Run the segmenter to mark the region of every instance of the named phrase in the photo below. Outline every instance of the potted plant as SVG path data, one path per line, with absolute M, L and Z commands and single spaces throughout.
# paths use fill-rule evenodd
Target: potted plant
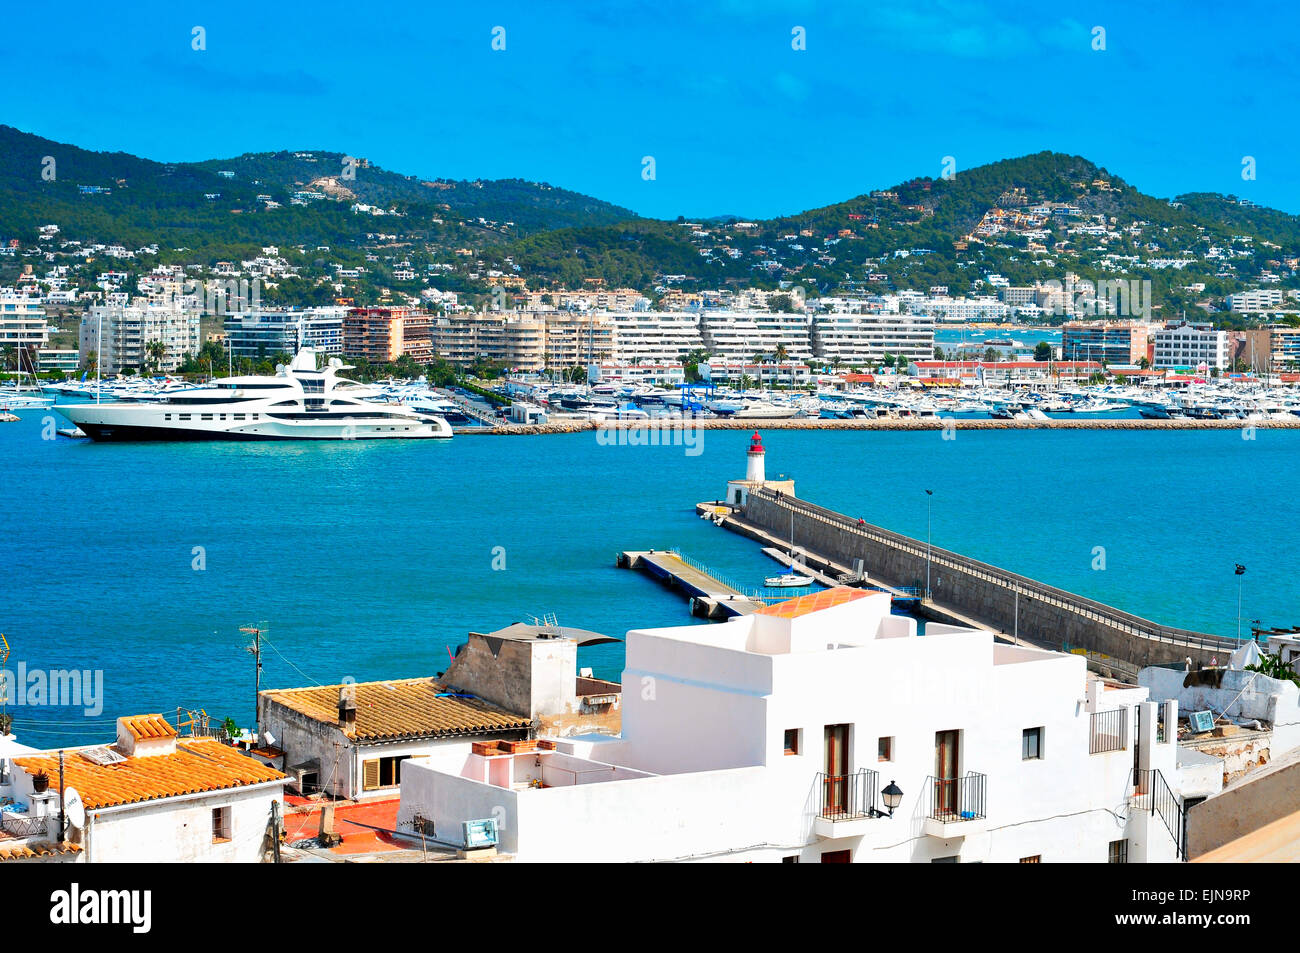
M 49 776 L 42 770 L 36 773 L 33 777 L 33 788 L 35 793 L 43 793 L 48 789 L 49 783 Z

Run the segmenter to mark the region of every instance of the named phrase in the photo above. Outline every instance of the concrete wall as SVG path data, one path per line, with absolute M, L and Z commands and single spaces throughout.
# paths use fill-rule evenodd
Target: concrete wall
M 1300 804 L 1300 760 L 1294 760 L 1252 780 L 1227 789 L 1187 810 L 1188 859 L 1194 859 L 1294 812 Z
M 576 689 L 576 643 L 570 639 L 510 640 L 472 632 L 442 677 L 446 685 L 471 693 L 510 712 L 530 718 L 572 712 L 577 708 Z
M 1256 672 L 1223 669 L 1189 672 L 1150 667 L 1139 672 L 1139 684 L 1149 687 L 1153 698 L 1177 698 L 1180 710 L 1187 712 L 1210 710 L 1217 716 L 1225 713 L 1233 718 L 1256 719 L 1272 726 L 1271 755 L 1277 758 L 1300 745 L 1300 689 L 1292 681 L 1275 679 Z
M 1138 666 L 1181 661 L 1190 656 L 1194 661 L 1208 662 L 1215 655 L 1223 662 L 1235 643 L 1213 636 L 1164 626 L 955 553 L 932 547 L 930 551 L 930 586 L 934 600 L 1009 633 L 1017 629 L 1023 637 L 1062 649 L 1079 648 L 1109 655 Z M 794 514 L 794 534 L 799 545 L 849 567 L 861 557 L 869 578 L 894 586 L 926 586 L 926 544 L 871 524 L 857 525 L 856 520 L 806 502 L 757 491 L 749 495 L 742 518 L 779 538 L 789 537 L 792 510 Z

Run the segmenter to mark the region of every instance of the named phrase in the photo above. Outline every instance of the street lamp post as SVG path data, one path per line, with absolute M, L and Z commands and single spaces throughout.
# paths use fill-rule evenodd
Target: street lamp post
M 1242 588 L 1243 576 L 1246 571 L 1246 567 L 1241 564 L 1235 564 L 1235 574 L 1238 580 L 1238 601 L 1237 628 L 1236 635 L 1239 642 L 1241 637 L 1242 599 Z
M 926 488 L 927 502 L 927 555 L 925 599 L 928 603 L 931 599 L 931 506 L 933 491 Z

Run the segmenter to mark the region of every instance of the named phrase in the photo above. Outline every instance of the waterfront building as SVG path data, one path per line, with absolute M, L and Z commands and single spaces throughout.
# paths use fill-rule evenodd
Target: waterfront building
M 343 317 L 343 353 L 377 363 L 393 362 L 403 355 L 408 355 L 419 363 L 427 363 L 433 358 L 433 317 L 426 312 L 404 307 L 375 307 L 371 308 L 348 308 Z
M 233 357 L 260 360 L 283 353 L 292 356 L 305 347 L 325 355 L 339 356 L 343 355 L 343 320 L 346 309 L 338 306 L 303 309 L 270 309 L 227 312 L 223 321 L 225 340 Z
M 801 362 L 812 357 L 808 316 L 801 313 L 752 311 L 703 311 L 700 317 L 700 331 L 704 348 L 713 356 L 733 361 L 750 359 L 757 354 L 769 359 L 781 349 L 782 359 Z
M 934 354 L 934 318 L 925 314 L 872 311 L 860 313 L 834 311 L 813 315 L 811 325 L 811 347 L 816 358 L 828 364 L 879 364 L 888 353 L 912 361 L 931 359 Z
M 20 808 L 1 813 L 0 860 L 13 851 L 89 863 L 126 863 L 261 862 L 271 843 L 273 813 L 283 801 L 284 774 L 213 738 L 182 738 L 158 713 L 119 718 L 113 745 L 62 748 L 63 794 L 74 788 L 84 808 L 84 822 L 70 825 L 60 838 L 60 750 L 27 751 L 9 758 L 10 769 L 0 776 L 0 794 Z
M 200 313 L 192 299 L 177 297 L 151 299 L 135 298 L 130 304 L 125 294 L 113 294 L 105 304 L 92 306 L 82 318 L 79 335 L 80 361 L 87 364 L 92 353 L 97 354 L 100 371 L 105 374 L 119 373 L 125 369 L 141 370 L 148 368 L 169 372 L 174 370 L 190 356 L 198 352 L 200 344 Z M 153 344 L 162 344 L 162 357 L 156 357 L 149 347 Z
M 650 363 L 655 364 L 681 363 L 682 355 L 705 349 L 697 314 L 688 312 L 622 311 L 609 314 L 615 330 L 615 362 L 622 364 Z
M 1018 384 L 1027 386 L 1059 380 L 1086 380 L 1104 369 L 1098 361 L 1009 361 L 997 362 L 928 360 L 908 364 L 907 374 L 924 379 L 957 381 L 963 384 L 986 384 L 991 385 Z
M 945 296 L 924 297 L 911 303 L 909 310 L 914 313 L 931 315 L 936 321 L 950 323 L 981 322 L 1004 323 L 1011 313 L 1008 305 L 994 297 L 986 296 L 971 298 L 952 298 Z
M 540 371 L 546 367 L 546 322 L 541 316 L 511 311 L 492 311 L 449 314 L 435 318 L 432 328 L 433 349 L 437 356 L 457 365 L 467 366 L 479 361 L 499 362 L 510 369 L 527 372 Z
M 1300 328 L 1281 325 L 1273 325 L 1268 328 L 1270 359 L 1275 366 L 1293 368 L 1300 367 Z
M 77 370 L 80 358 L 78 350 L 70 349 L 44 349 L 39 352 L 37 367 L 41 373 L 50 373 L 48 372 L 71 374 Z
M 714 860 L 808 862 L 1043 862 L 1168 861 L 1178 857 L 1180 841 L 1151 806 L 1154 791 L 1213 793 L 1205 778 L 1181 773 L 1175 740 L 1177 702 L 1149 702 L 1147 690 L 1089 678 L 1084 657 L 997 643 L 991 632 L 930 622 L 920 636 L 915 620 L 891 614 L 889 593 L 837 588 L 779 603 L 721 624 L 640 630 L 628 632 L 621 735 L 553 739 L 553 749 L 516 753 L 459 742 L 403 765 L 398 827 L 413 831 L 416 816 L 439 831 L 459 831 L 467 820 L 497 818 L 501 849 L 524 861 Z
M 301 793 L 324 793 L 349 799 L 390 797 L 396 793 L 403 762 L 464 739 L 522 739 L 528 734 L 532 721 L 477 699 L 461 697 L 430 677 L 262 691 L 257 699 L 260 729 L 276 739 L 276 766 L 290 776 L 290 781 Z
M 613 362 L 616 351 L 614 324 L 607 314 L 599 312 L 576 313 L 572 312 L 555 312 L 545 314 L 545 364 L 550 369 L 563 369 L 576 366 L 588 367 Z
M 39 298 L 10 294 L 0 294 L 0 348 L 40 349 L 49 341 L 49 330 L 45 311 Z
M 1062 325 L 1061 358 L 1070 361 L 1095 361 L 1121 365 L 1134 365 L 1145 357 L 1149 362 L 1152 358 L 1151 347 L 1152 325 L 1134 322 L 1099 322 L 1067 322 Z
M 1154 368 L 1199 367 L 1205 364 L 1209 370 L 1225 370 L 1229 368 L 1228 332 L 1213 329 L 1212 325 L 1181 322 L 1153 331 L 1153 363 Z

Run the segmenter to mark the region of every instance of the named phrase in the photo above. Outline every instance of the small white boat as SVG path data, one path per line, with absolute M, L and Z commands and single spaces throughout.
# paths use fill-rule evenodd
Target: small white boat
M 794 572 L 765 578 L 765 588 L 794 588 L 805 587 L 815 581 L 811 578 Z

